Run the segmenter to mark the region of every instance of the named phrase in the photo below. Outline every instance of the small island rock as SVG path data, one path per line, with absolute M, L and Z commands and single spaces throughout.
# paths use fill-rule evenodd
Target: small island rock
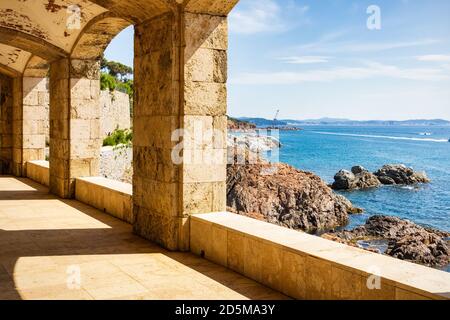
M 377 177 L 371 173 L 363 167 L 359 166 L 356 166 L 351 169 L 351 172 L 346 170 L 342 170 L 337 173 L 334 178 L 334 182 L 332 188 L 336 190 L 354 190 L 371 188 L 380 186 L 381 184 Z

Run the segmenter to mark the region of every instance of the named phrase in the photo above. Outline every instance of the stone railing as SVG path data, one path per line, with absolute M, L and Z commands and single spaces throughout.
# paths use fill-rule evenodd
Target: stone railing
M 425 299 L 450 299 L 450 273 L 445 272 L 359 249 L 286 228 L 231 213 L 215 213 L 192 215 L 190 221 L 190 249 L 194 253 L 294 298 L 301 299 L 371 299 L 394 300 Z M 99 177 L 76 178 L 76 199 L 129 223 L 134 221 L 132 206 L 132 185 Z M 27 162 L 27 177 L 48 186 L 48 162 L 44 161 Z
M 132 207 L 132 185 L 125 183 L 100 177 L 87 177 L 85 178 L 77 178 L 75 185 L 75 198 L 79 201 L 89 205 L 113 216 L 131 224 L 134 222 Z M 31 161 L 27 162 L 27 177 L 30 179 L 48 187 L 49 185 L 49 161 Z
M 105 212 L 115 217 L 131 224 L 134 222 L 133 210 L 132 209 L 132 185 L 125 183 L 108 179 L 101 177 L 87 177 L 85 178 L 77 178 L 75 185 L 75 198 L 79 201 Z
M 429 268 L 320 238 L 315 236 L 234 214 L 225 212 L 221 213 L 201 214 L 191 216 L 190 227 L 190 244 L 192 252 L 216 263 L 226 267 L 294 298 L 301 299 L 372 299 L 395 300 L 426 299 L 450 299 L 450 273 Z
M 30 161 L 26 163 L 26 170 L 27 176 L 28 178 L 48 187 L 49 185 L 49 162 L 47 161 L 41 160 L 37 160 L 35 161 Z

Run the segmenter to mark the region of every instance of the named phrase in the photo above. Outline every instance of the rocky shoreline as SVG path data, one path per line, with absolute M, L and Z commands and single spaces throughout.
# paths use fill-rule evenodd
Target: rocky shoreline
M 227 166 L 227 210 L 232 212 L 293 229 L 316 234 L 328 239 L 400 259 L 434 267 L 441 267 L 450 264 L 449 233 L 420 226 L 409 221 L 390 216 L 371 216 L 364 225 L 347 231 L 333 231 L 346 226 L 349 221 L 349 215 L 361 213 L 363 209 L 355 207 L 348 199 L 332 190 L 359 190 L 387 185 L 413 184 L 430 182 L 425 173 L 417 173 L 412 169 L 402 165 L 387 165 L 372 173 L 360 166 L 353 167 L 351 172 L 342 170 L 336 175 L 334 184 L 330 187 L 318 176 L 310 172 L 302 171 L 283 163 L 272 164 L 263 159 L 260 153 L 282 147 L 278 140 L 265 136 L 258 136 L 251 133 L 228 136 L 228 153 L 235 159 L 257 159 L 256 163 L 242 162 L 233 162 Z M 105 177 L 132 183 L 132 148 L 105 148 L 102 150 L 101 173 Z
M 346 198 L 333 192 L 322 179 L 312 173 L 298 170 L 286 164 L 281 163 L 273 164 L 263 162 L 256 164 L 247 164 L 241 165 L 237 164 L 229 165 L 227 169 L 227 203 L 229 211 L 255 218 L 294 229 L 313 233 L 322 230 L 328 230 L 348 224 L 348 215 L 362 210 L 354 207 Z
M 391 216 L 377 215 L 369 218 L 363 226 L 360 226 L 348 231 L 343 231 L 326 233 L 321 237 L 354 246 L 362 247 L 359 242 L 363 241 L 369 245 L 366 249 L 374 252 L 381 253 L 400 259 L 421 264 L 432 267 L 443 267 L 450 264 L 450 252 L 448 240 L 450 233 L 430 228 L 423 227 L 406 220 Z M 382 252 L 374 246 L 370 246 L 370 243 L 375 243 L 381 240 L 385 240 L 387 245 L 385 252 Z

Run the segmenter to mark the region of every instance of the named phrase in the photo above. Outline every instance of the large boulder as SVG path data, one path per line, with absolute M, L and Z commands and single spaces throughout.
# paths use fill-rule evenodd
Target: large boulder
M 333 228 L 347 224 L 349 213 L 361 212 L 361 210 L 353 207 L 350 201 L 336 194 L 317 176 L 312 173 L 301 171 L 283 163 L 273 164 L 262 162 L 257 164 L 229 165 L 227 169 L 227 205 L 230 211 L 257 218 L 272 223 L 309 232 Z
M 374 173 L 378 178 L 381 183 L 385 185 L 410 185 L 420 183 L 429 183 L 430 181 L 427 176 L 424 172 L 416 172 L 411 168 L 407 167 L 401 163 L 396 165 L 385 165 L 379 170 Z
M 334 178 L 334 182 L 331 187 L 336 190 L 351 190 L 364 189 L 376 187 L 380 186 L 381 184 L 377 177 L 371 173 L 363 167 L 359 166 L 356 166 L 351 169 L 351 172 L 346 170 L 342 170 L 337 173 Z
M 445 266 L 450 263 L 450 251 L 447 239 L 450 235 L 450 233 L 438 230 L 423 227 L 406 220 L 391 216 L 377 215 L 370 218 L 366 221 L 365 225 L 357 227 L 350 231 L 333 232 L 323 236 L 329 239 L 354 245 L 359 240 L 377 240 L 384 239 L 388 241 L 388 247 L 385 254 L 401 259 L 429 266 L 438 267 Z

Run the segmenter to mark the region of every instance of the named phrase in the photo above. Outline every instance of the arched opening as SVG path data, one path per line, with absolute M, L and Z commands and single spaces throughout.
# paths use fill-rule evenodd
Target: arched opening
M 74 197 L 76 178 L 97 176 L 99 172 L 101 135 L 99 99 L 101 55 L 113 37 L 127 26 L 135 24 L 135 71 L 133 165 L 134 211 L 136 232 L 170 248 L 188 249 L 188 218 L 191 213 L 224 210 L 224 164 L 177 164 L 171 157 L 177 142 L 172 140 L 172 133 L 177 130 L 193 131 L 196 121 L 206 128 L 224 132 L 226 120 L 226 66 L 227 32 L 226 15 L 237 1 L 218 3 L 199 1 L 174 2 L 160 1 L 138 5 L 142 12 L 131 5 L 123 6 L 120 1 L 111 4 L 99 3 L 93 6 L 81 1 L 75 4 L 83 13 L 77 17 L 75 8 L 57 5 L 47 7 L 37 2 L 32 9 L 15 3 L 7 10 L 16 21 L 15 28 L 7 21 L 0 20 L 6 41 L 28 51 L 32 57 L 26 79 L 30 79 L 25 98 L 30 99 L 39 96 L 37 78 L 39 68 L 34 68 L 36 56 L 44 59 L 50 66 L 49 96 L 50 112 L 49 184 L 51 193 L 67 198 Z M 224 145 L 217 140 L 207 142 L 209 157 L 225 157 Z M 28 158 L 22 156 L 15 174 L 22 175 L 26 172 L 22 170 Z M 67 21 L 47 30 L 45 26 L 56 21 Z M 17 106 L 24 112 L 22 99 L 17 99 Z M 21 116 L 16 122 L 19 127 L 25 123 Z M 201 145 L 193 145 L 191 151 L 196 151 Z M 204 201 L 198 201 L 204 194 L 208 195 Z M 24 156 L 22 143 L 18 151 Z M 36 149 L 32 140 L 30 149 Z M 38 154 L 28 160 L 42 157 Z M 208 67 L 202 72 L 203 65 Z
M 134 98 L 133 77 L 134 35 L 134 29 L 130 26 L 117 35 L 105 50 L 103 57 L 101 73 L 101 93 L 100 97 L 101 111 L 101 130 L 102 148 L 100 156 L 100 175 L 106 178 L 131 184 L 133 172 L 132 159 L 132 114 Z

